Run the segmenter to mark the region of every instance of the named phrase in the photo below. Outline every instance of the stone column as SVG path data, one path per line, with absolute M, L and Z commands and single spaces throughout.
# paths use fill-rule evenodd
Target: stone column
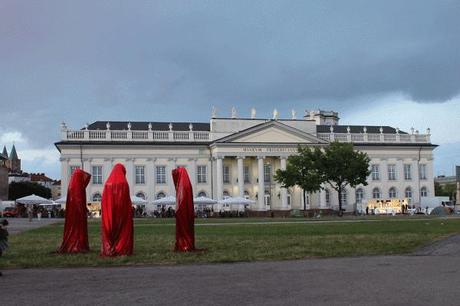
M 326 203 L 326 191 L 323 189 L 321 189 L 319 194 L 320 198 L 320 208 L 326 208 L 327 204 Z
M 67 195 L 67 191 L 69 180 L 69 159 L 67 158 L 62 158 L 60 159 L 61 163 L 61 196 L 63 196 L 63 197 Z
M 285 210 L 289 209 L 287 199 L 287 189 L 282 187 L 281 187 L 280 191 L 281 201 L 281 206 L 283 210 Z M 280 160 L 280 169 L 282 170 L 286 170 L 286 157 L 281 157 Z
M 175 196 L 175 189 L 173 180 L 172 175 L 172 169 L 173 171 L 176 167 L 176 158 L 171 158 L 169 159 L 168 160 L 168 166 L 166 170 L 166 178 L 168 186 L 168 195 Z
M 243 163 L 244 157 L 237 157 L 238 178 L 239 197 L 244 197 L 244 170 Z
M 134 159 L 132 158 L 127 158 L 126 161 L 126 178 L 128 182 L 130 190 L 131 195 L 132 194 L 134 186 L 134 175 L 135 177 L 134 170 Z
M 154 167 L 155 158 L 149 158 L 147 159 L 146 170 L 146 174 L 145 172 L 146 178 L 147 188 L 146 195 L 148 200 L 153 200 L 155 196 L 155 184 Z
M 219 155 L 216 159 L 216 184 L 217 196 L 217 200 L 222 200 L 223 196 L 223 157 L 219 157 Z
M 189 161 L 191 162 L 189 170 L 189 177 L 191 182 L 193 193 L 194 191 L 194 196 L 197 196 L 197 171 L 197 167 L 196 162 L 197 164 L 197 159 L 195 158 L 190 158 Z
M 259 156 L 257 157 L 258 161 L 258 210 L 261 211 L 265 211 L 266 207 L 264 201 L 265 190 L 264 181 L 264 158 L 263 156 Z

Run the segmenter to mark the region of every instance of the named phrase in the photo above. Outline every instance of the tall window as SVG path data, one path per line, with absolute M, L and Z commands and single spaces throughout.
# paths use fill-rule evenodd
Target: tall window
M 145 184 L 145 166 L 135 166 L 135 183 L 138 184 Z
M 419 165 L 420 171 L 419 171 L 420 173 L 420 179 L 427 179 L 426 172 L 426 164 L 421 164 Z
M 250 183 L 249 168 L 249 166 L 245 166 L 243 167 L 244 179 L 244 183 Z
M 396 180 L 396 165 L 392 164 L 389 164 L 388 167 L 388 180 Z
M 207 181 L 207 166 L 203 165 L 199 166 L 197 166 L 197 182 L 200 183 L 206 183 Z
M 380 199 L 380 191 L 377 187 L 373 189 L 372 194 L 373 198 L 376 199 Z
M 378 180 L 380 179 L 379 172 L 379 165 L 373 165 L 372 164 L 371 169 L 372 180 Z
M 413 202 L 412 201 L 412 191 L 411 187 L 407 187 L 405 190 L 405 197 L 408 198 L 409 203 Z
M 341 197 L 341 199 L 342 207 L 347 205 L 347 192 L 346 190 L 342 190 Z
M 198 193 L 198 197 L 207 197 L 207 196 L 206 192 L 202 191 Z
M 265 164 L 264 167 L 264 182 L 269 183 L 271 182 L 271 164 Z
M 330 193 L 328 189 L 325 189 L 325 194 L 326 206 L 329 207 L 330 207 Z
M 92 166 L 92 183 L 98 185 L 102 184 L 102 166 Z
M 156 183 L 159 184 L 166 184 L 166 166 L 156 166 Z
M 358 188 L 356 191 L 356 202 L 358 203 L 362 203 L 364 197 L 364 193 L 362 188 Z
M 428 192 L 426 187 L 422 187 L 420 191 L 421 198 L 422 197 L 426 197 L 428 196 Z
M 407 180 L 411 180 L 412 178 L 411 169 L 411 165 L 409 164 L 404 164 L 404 179 Z
M 396 188 L 392 187 L 389 189 L 389 193 L 388 194 L 390 199 L 398 197 L 397 196 Z
M 230 183 L 230 167 L 225 165 L 223 167 L 223 183 Z

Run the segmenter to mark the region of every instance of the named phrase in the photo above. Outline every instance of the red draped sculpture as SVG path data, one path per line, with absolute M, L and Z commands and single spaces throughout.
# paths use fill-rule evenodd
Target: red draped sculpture
M 130 197 L 129 186 L 125 176 L 126 172 L 125 167 L 121 164 L 116 164 L 105 184 L 102 197 L 101 214 L 102 212 L 101 235 L 102 240 L 101 251 L 101 256 L 109 256 L 132 255 L 133 251 L 133 218 L 132 205 Z
M 89 251 L 87 224 L 87 215 L 86 194 L 85 190 L 90 181 L 91 175 L 77 168 L 71 177 L 67 192 L 65 218 L 64 232 L 61 247 L 56 251 L 59 253 L 83 253 Z
M 89 251 L 88 236 L 88 225 L 87 221 L 88 215 L 88 210 L 86 207 L 86 186 L 88 186 L 91 175 L 80 169 L 76 169 L 71 178 L 67 191 L 66 209 L 65 214 L 64 234 L 62 238 L 62 243 L 57 252 L 62 254 L 71 253 L 84 253 Z
M 172 173 L 176 191 L 176 211 L 175 215 L 176 221 L 176 238 L 175 251 L 187 252 L 188 251 L 195 251 L 194 222 L 194 216 L 193 193 L 189 177 L 185 168 L 181 167 L 173 170 Z

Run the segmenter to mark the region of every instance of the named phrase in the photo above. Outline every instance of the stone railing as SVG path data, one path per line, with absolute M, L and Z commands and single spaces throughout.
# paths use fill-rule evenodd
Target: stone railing
M 333 132 L 329 133 L 318 133 L 317 135 L 320 139 L 331 142 L 334 141 L 342 142 L 359 143 L 431 143 L 430 134 L 398 134 L 400 133 L 392 134 L 388 134 L 380 133 L 376 134 L 364 133 L 336 133 Z
M 167 141 L 176 142 L 209 142 L 211 139 L 210 132 L 206 131 L 158 131 L 152 130 L 144 131 L 122 130 L 73 130 L 63 129 L 61 137 L 63 141 L 137 141 L 141 142 L 144 141 L 163 142 Z

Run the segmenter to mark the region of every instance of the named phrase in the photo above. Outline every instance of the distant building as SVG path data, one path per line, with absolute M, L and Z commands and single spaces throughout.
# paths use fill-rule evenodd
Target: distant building
M 12 174 L 20 174 L 22 173 L 21 164 L 21 159 L 18 157 L 16 149 L 14 143 L 12 147 L 12 148 L 9 155 L 8 155 L 6 147 L 4 146 L 1 156 L 6 159 L 6 167 L 8 168 L 8 172 Z
M 51 191 L 52 197 L 53 199 L 57 199 L 61 197 L 61 180 L 54 180 L 51 186 Z
M 444 187 L 447 185 L 455 185 L 456 183 L 456 176 L 447 176 L 441 175 L 443 176 L 438 176 L 434 178 L 434 183 L 436 184 L 440 184 L 438 185 Z
M 8 169 L 6 165 L 7 159 L 2 155 L 0 155 L 0 201 L 3 200 L 8 200 L 8 190 L 9 186 L 8 179 Z
M 324 148 L 334 141 L 352 143 L 356 149 L 369 155 L 371 172 L 366 186 L 360 185 L 355 188 L 348 187 L 342 194 L 342 205 L 348 211 L 353 211 L 358 206 L 372 200 L 407 199 L 409 203 L 419 205 L 421 197 L 434 196 L 433 171 L 433 151 L 437 146 L 430 141 L 430 129 L 424 135 L 413 129 L 408 133 L 389 126 L 340 125 L 338 113 L 331 111 L 306 111 L 302 118 L 298 118 L 293 110 L 291 118 L 280 119 L 278 111 L 273 111 L 273 118 L 256 118 L 256 110 L 252 110 L 249 118 L 239 118 L 234 108 L 230 117 L 217 117 L 215 110 L 209 122 L 192 123 L 188 122 L 118 122 L 97 121 L 80 129 L 73 130 L 62 124 L 62 139 L 55 144 L 60 152 L 62 188 L 64 196 L 71 175 L 75 169 L 82 168 L 93 175 L 87 190 L 87 200 L 96 201 L 100 199 L 105 181 L 116 163 L 123 163 L 127 171 L 127 178 L 132 194 L 151 201 L 168 195 L 176 195 L 170 171 L 179 166 L 186 167 L 189 174 L 195 196 L 205 196 L 220 200 L 228 196 L 249 198 L 256 202 L 249 209 L 259 211 L 300 209 L 304 208 L 338 209 L 337 192 L 326 182 L 321 191 L 308 195 L 304 204 L 301 188 L 284 188 L 272 178 L 278 169 L 286 169 L 288 157 L 296 154 L 298 145 Z
M 36 183 L 41 185 L 47 188 L 51 189 L 54 182 L 54 180 L 48 177 L 43 173 L 32 173 L 29 175 L 31 183 Z

